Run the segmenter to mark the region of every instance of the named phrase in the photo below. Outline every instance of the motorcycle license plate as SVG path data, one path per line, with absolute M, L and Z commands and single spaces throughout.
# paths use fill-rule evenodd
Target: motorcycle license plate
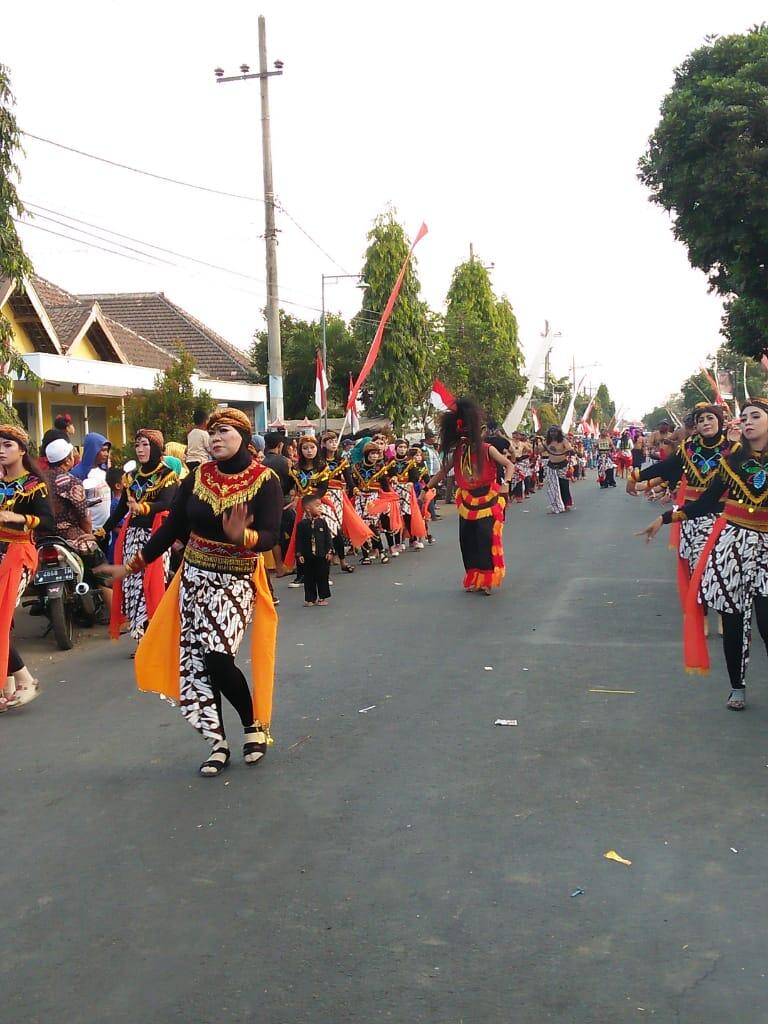
M 70 567 L 67 566 L 63 567 L 56 567 L 46 568 L 38 570 L 34 577 L 33 582 L 36 585 L 42 585 L 62 582 L 74 580 L 74 570 Z

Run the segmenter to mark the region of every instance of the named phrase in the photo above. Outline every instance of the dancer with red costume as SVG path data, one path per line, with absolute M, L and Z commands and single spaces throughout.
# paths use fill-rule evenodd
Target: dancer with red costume
M 496 478 L 496 466 L 504 467 L 504 483 L 507 488 L 514 472 L 514 465 L 504 454 L 482 441 L 482 415 L 479 406 L 470 398 L 464 397 L 456 401 L 455 407 L 443 413 L 440 426 L 442 452 L 447 456 L 440 470 L 432 477 L 426 487 L 431 488 L 447 476 L 449 470 L 453 468 L 456 486 L 455 498 L 459 513 L 459 541 L 465 569 L 464 590 L 490 594 L 492 589 L 501 586 L 505 571 L 502 537 L 506 499 Z

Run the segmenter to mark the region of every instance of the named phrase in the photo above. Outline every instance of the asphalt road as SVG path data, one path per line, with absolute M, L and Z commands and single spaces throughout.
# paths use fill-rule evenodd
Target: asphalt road
M 73 653 L 52 656 L 47 641 L 24 641 L 46 691 L 30 708 L 0 717 L 2 876 L 0 892 L 0 1021 L 22 1024 L 257 1022 L 264 1024 L 370 1022 L 619 1024 L 650 1019 L 685 1024 L 768 1021 L 765 863 L 768 700 L 765 653 L 754 652 L 750 709 L 741 715 L 725 711 L 727 686 L 716 640 L 713 676 L 691 679 L 682 672 L 672 555 L 661 540 L 647 549 L 631 533 L 652 518 L 646 503 L 587 481 L 576 488 L 576 511 L 564 517 L 546 516 L 543 495 L 511 510 L 505 537 L 509 568 L 504 590 L 490 599 L 462 593 L 454 512 L 436 524 L 436 546 L 337 580 L 332 608 L 304 610 L 299 592 L 280 586 L 282 605 L 274 747 L 262 767 L 246 770 L 238 756 L 222 779 L 201 781 L 194 773 L 206 749 L 174 708 L 134 690 L 127 643 L 87 637 Z M 630 867 L 603 858 L 609 849 L 632 861 Z M 26 620 L 19 635 L 39 633 L 39 622 Z M 518 727 L 494 727 L 496 718 L 517 719 Z

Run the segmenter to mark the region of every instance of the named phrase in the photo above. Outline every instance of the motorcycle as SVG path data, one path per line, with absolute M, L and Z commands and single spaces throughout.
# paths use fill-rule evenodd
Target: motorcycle
M 49 627 L 45 634 L 52 631 L 58 647 L 63 650 L 71 650 L 75 641 L 75 625 L 92 626 L 97 622 L 104 607 L 104 602 L 95 581 L 78 553 L 60 537 L 52 536 L 38 540 L 38 566 L 27 592 L 31 599 L 22 601 L 23 607 L 30 607 L 31 614 L 44 615 L 49 619 Z

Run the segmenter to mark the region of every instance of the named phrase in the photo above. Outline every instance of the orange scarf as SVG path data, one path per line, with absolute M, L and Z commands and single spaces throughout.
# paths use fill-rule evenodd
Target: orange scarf
M 704 613 L 703 606 L 699 601 L 699 590 L 702 578 L 711 554 L 727 522 L 724 516 L 720 516 L 715 523 L 699 558 L 689 584 L 685 603 L 684 626 L 684 663 L 686 672 L 700 674 L 708 672 L 710 667 L 709 653 L 704 630 Z
M 138 690 L 159 693 L 176 702 L 180 700 L 180 639 L 181 635 L 180 590 L 183 567 L 176 574 L 154 615 L 147 630 L 138 647 L 134 664 Z M 256 596 L 251 635 L 251 664 L 254 719 L 267 729 L 271 721 L 278 618 L 270 592 L 263 558 L 259 558 L 256 570 L 251 578 L 256 588 Z
M 18 601 L 19 589 L 23 571 L 27 569 L 32 572 L 36 569 L 38 560 L 36 547 L 30 540 L 12 540 L 9 544 L 0 564 L 0 662 L 4 679 L 7 674 L 10 644 L 10 635 L 15 609 Z

